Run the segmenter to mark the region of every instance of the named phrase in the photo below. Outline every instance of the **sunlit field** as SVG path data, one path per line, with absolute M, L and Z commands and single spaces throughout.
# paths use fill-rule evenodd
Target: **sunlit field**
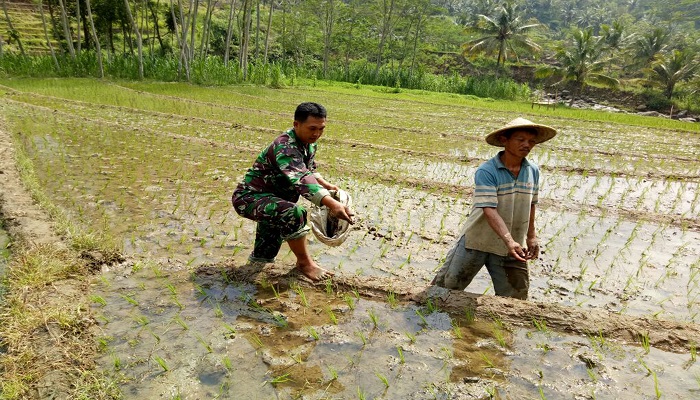
M 183 84 L 70 80 L 0 80 L 2 122 L 29 158 L 47 196 L 78 224 L 116 237 L 124 252 L 139 261 L 116 265 L 95 277 L 91 295 L 100 324 L 95 334 L 101 349 L 99 364 L 120 386 L 126 398 L 407 398 L 594 398 L 619 399 L 694 398 L 700 388 L 700 369 L 695 362 L 697 337 L 687 349 L 656 349 L 648 341 L 658 332 L 638 332 L 638 343 L 617 343 L 593 332 L 585 337 L 554 331 L 541 320 L 526 321 L 530 329 L 510 327 L 497 317 L 475 319 L 468 309 L 458 315 L 446 313 L 429 304 L 415 305 L 394 298 L 370 299 L 356 293 L 298 286 L 283 288 L 233 280 L 228 275 L 213 273 L 219 264 L 244 265 L 252 247 L 255 224 L 236 215 L 229 202 L 233 190 L 259 151 L 292 124 L 293 109 L 302 101 L 317 101 L 329 109 L 328 124 L 317 155 L 320 173 L 352 194 L 358 220 L 345 244 L 333 249 L 312 240 L 311 249 L 318 263 L 340 276 L 388 277 L 415 286 L 428 286 L 470 210 L 474 170 L 499 150 L 483 141 L 485 134 L 519 116 L 555 127 L 560 135 L 534 149 L 529 158 L 541 166 L 542 178 L 537 224 L 543 254 L 531 264 L 530 301 L 694 324 L 700 322 L 700 124 L 570 109 L 532 109 L 529 104 L 497 102 L 453 95 L 412 92 L 391 93 L 371 87 L 313 85 L 272 89 L 258 86 L 200 87 Z M 467 291 L 493 296 L 490 279 L 484 268 Z M 290 270 L 295 260 L 285 245 L 276 261 Z

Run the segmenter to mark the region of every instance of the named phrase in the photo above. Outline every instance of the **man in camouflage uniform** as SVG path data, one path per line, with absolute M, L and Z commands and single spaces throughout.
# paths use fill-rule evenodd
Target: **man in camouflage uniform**
M 328 190 L 338 190 L 338 187 L 327 182 L 316 171 L 315 155 L 316 151 L 316 143 L 323 133 L 326 125 L 326 109 L 317 103 L 306 102 L 299 105 L 295 110 L 293 127 L 278 137 L 260 153 L 256 160 L 234 192 L 232 198 L 233 206 L 239 215 L 257 222 L 255 245 L 249 260 L 255 262 L 273 262 L 285 240 L 297 258 L 296 268 L 311 280 L 316 281 L 328 278 L 334 274 L 318 266 L 313 260 L 307 249 L 306 235 L 310 230 L 307 226 L 307 212 L 303 207 L 296 204 L 300 195 L 318 206 L 324 205 L 329 208 L 331 215 L 352 223 L 353 213 L 341 203 L 332 198 Z

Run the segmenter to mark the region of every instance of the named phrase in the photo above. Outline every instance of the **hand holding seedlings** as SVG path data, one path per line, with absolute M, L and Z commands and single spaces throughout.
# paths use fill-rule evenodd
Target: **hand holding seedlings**
M 432 284 L 451 289 L 464 290 L 485 264 L 490 274 L 496 295 L 523 299 L 527 299 L 529 280 L 527 260 L 538 258 L 539 248 L 535 228 L 535 208 L 538 201 L 540 172 L 538 166 L 529 162 L 526 157 L 535 146 L 556 136 L 556 130 L 546 125 L 535 124 L 525 118 L 516 118 L 504 127 L 490 132 L 485 139 L 488 144 L 504 148 L 496 156 L 479 166 L 475 174 L 475 186 L 473 207 L 461 235 L 447 255 L 443 265 L 434 278 Z

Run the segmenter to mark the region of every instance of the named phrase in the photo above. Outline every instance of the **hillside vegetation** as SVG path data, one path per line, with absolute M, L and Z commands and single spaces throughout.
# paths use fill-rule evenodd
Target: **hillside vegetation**
M 575 0 L 498 1 L 484 0 L 258 0 L 226 1 L 200 0 L 192 2 L 149 0 L 126 2 L 114 0 L 72 1 L 46 0 L 3 3 L 7 11 L 0 28 L 4 34 L 0 67 L 8 76 L 109 76 L 132 79 L 176 80 L 218 85 L 245 82 L 278 86 L 298 78 L 322 79 L 394 87 L 442 91 L 505 99 L 529 99 L 534 89 L 560 93 L 566 91 L 569 104 L 592 86 L 623 90 L 639 95 L 647 110 L 700 109 L 698 71 L 700 47 L 700 0 L 683 0 L 679 2 Z

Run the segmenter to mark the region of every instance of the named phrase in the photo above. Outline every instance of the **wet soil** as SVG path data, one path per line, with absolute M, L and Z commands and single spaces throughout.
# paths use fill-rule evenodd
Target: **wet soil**
M 361 182 L 351 178 L 338 180 L 345 187 L 352 187 L 361 217 L 344 247 L 330 249 L 312 242 L 314 257 L 337 273 L 332 283 L 312 284 L 292 271 L 290 256 L 283 251 L 276 263 L 264 266 L 245 264 L 255 226 L 235 219 L 229 209 L 218 210 L 211 188 L 229 183 L 224 172 L 196 171 L 190 175 L 211 178 L 196 189 L 179 194 L 173 189 L 189 177 L 177 173 L 165 180 L 134 179 L 132 187 L 101 193 L 92 187 L 108 186 L 96 178 L 120 174 L 113 161 L 138 163 L 157 153 L 150 148 L 156 133 L 141 125 L 139 144 L 131 151 L 124 142 L 102 153 L 86 138 L 71 137 L 66 146 L 48 136 L 36 141 L 34 159 L 54 163 L 56 147 L 66 159 L 97 161 L 101 172 L 85 180 L 77 175 L 91 168 L 76 168 L 74 181 L 87 185 L 79 195 L 96 209 L 75 210 L 70 202 L 76 191 L 64 193 L 66 183 L 46 183 L 58 203 L 86 222 L 113 219 L 111 228 L 123 236 L 128 259 L 118 264 L 103 265 L 89 288 L 76 281 L 56 282 L 48 299 L 67 305 L 91 302 L 90 332 L 98 347 L 93 353 L 95 362 L 119 382 L 126 398 L 212 398 L 356 398 L 487 398 L 493 394 L 513 398 L 564 398 L 651 398 L 657 379 L 665 395 L 683 398 L 696 392 L 694 352 L 700 337 L 692 295 L 698 238 L 695 180 L 681 177 L 676 186 L 657 186 L 669 176 L 649 169 L 649 177 L 619 176 L 617 181 L 602 182 L 605 172 L 592 173 L 552 162 L 540 221 L 545 252 L 533 268 L 532 301 L 519 301 L 474 293 L 490 293 L 488 277 L 480 275 L 466 294 L 427 286 L 469 207 L 468 177 L 482 154 L 455 154 L 446 161 L 423 164 L 428 180 L 409 177 L 416 166 L 402 159 Z M 18 180 L 10 135 L 2 129 L 0 140 L 0 177 L 3 183 L 0 205 L 9 234 L 32 243 L 59 243 L 49 220 L 36 206 Z M 237 164 L 247 164 L 257 148 L 274 130 L 252 129 L 254 140 L 226 143 L 206 138 L 202 127 L 197 136 L 158 132 L 159 142 L 180 165 L 196 166 L 233 153 Z M 30 340 L 49 359 L 62 357 L 49 344 L 57 337 L 48 330 Z M 353 176 L 341 153 L 335 163 L 320 163 L 333 176 Z M 58 375 L 40 377 L 38 391 L 67 382 Z M 357 152 L 402 153 L 392 146 L 370 144 Z M 431 159 L 435 154 L 421 150 L 410 156 Z M 667 193 L 672 200 L 666 205 L 654 200 Z M 80 126 L 71 123 L 71 135 L 80 135 Z M 93 123 L 120 125 L 113 121 L 96 119 Z M 30 111 L 60 115 L 61 110 Z M 171 114 L 156 122 L 177 121 Z M 466 165 L 459 165 L 459 157 L 470 157 Z M 336 139 L 335 144 L 353 145 L 344 139 Z

